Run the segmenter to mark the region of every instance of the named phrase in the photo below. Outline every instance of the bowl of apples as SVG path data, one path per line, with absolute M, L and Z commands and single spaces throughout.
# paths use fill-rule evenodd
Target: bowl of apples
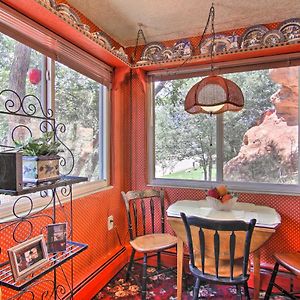
M 207 191 L 207 194 L 206 199 L 209 206 L 213 209 L 220 211 L 231 211 L 236 202 L 237 202 L 238 198 L 236 195 L 229 193 L 227 187 L 224 185 L 220 185 L 216 187 Z

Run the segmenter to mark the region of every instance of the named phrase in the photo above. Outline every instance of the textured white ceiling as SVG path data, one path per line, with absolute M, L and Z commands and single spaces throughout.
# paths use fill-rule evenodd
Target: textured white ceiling
M 162 41 L 200 35 L 205 26 L 212 1 L 204 0 L 84 0 L 68 0 L 70 4 L 79 10 L 95 24 L 124 46 L 134 46 L 138 29 L 138 23 L 142 23 L 147 42 Z M 258 24 L 263 24 L 280 21 L 290 18 L 300 17 L 300 0 L 214 0 L 216 16 L 215 17 L 215 28 L 217 32 L 230 29 L 245 27 Z

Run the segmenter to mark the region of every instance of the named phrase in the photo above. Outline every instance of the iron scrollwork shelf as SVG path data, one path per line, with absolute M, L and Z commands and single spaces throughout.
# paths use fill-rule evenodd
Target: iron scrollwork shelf
M 6 239 L 1 238 L 0 249 L 0 286 L 14 290 L 16 294 L 8 299 L 27 299 L 28 294 L 33 299 L 61 299 L 68 294 L 68 299 L 73 299 L 73 265 L 72 258 L 87 249 L 88 245 L 73 241 L 73 207 L 72 200 L 73 196 L 72 185 L 89 180 L 85 177 L 78 177 L 70 175 L 74 167 L 74 156 L 63 140 L 63 135 L 66 131 L 66 126 L 62 123 L 57 123 L 52 110 L 44 107 L 39 99 L 33 95 L 26 95 L 22 97 L 13 90 L 5 89 L 0 92 L 0 128 L 7 128 L 7 134 L 0 136 L 0 151 L 8 151 L 14 148 L 14 144 L 20 136 L 24 138 L 31 138 L 52 131 L 54 140 L 60 142 L 64 150 L 60 160 L 60 165 L 63 169 L 58 180 L 36 184 L 23 182 L 21 190 L 0 189 L 0 195 L 19 196 L 11 199 L 6 199 L 9 210 L 8 218 L 0 218 L 0 236 Z M 40 269 L 33 272 L 25 278 L 15 281 L 13 275 L 6 250 L 14 245 L 23 243 L 38 234 L 46 234 L 47 225 L 59 222 L 67 222 L 67 247 L 66 251 L 49 254 L 47 262 Z M 66 274 L 64 263 L 70 260 L 70 273 Z M 35 196 L 30 195 L 39 192 L 40 201 L 35 207 Z M 36 286 L 43 286 L 43 292 L 38 295 Z M 69 205 L 64 205 L 63 199 L 70 199 Z M 58 270 L 63 276 L 58 280 Z M 50 272 L 54 274 L 49 280 Z M 48 287 L 50 283 L 52 288 Z
M 23 195 L 40 191 L 42 191 L 55 188 L 69 185 L 86 181 L 89 179 L 85 177 L 69 176 L 61 176 L 58 180 L 49 182 L 46 182 L 38 184 L 28 183 L 24 183 L 23 188 L 21 191 L 10 190 L 0 189 L 0 194 L 4 194 L 14 196 Z
M 88 246 L 84 244 L 73 242 L 68 242 L 66 251 L 50 255 L 47 264 L 41 268 L 33 274 L 22 280 L 14 281 L 14 280 L 9 262 L 0 268 L 0 281 L 3 286 L 10 288 L 14 290 L 21 291 L 30 285 L 38 279 L 42 277 L 54 269 L 58 267 L 78 254 L 85 250 Z

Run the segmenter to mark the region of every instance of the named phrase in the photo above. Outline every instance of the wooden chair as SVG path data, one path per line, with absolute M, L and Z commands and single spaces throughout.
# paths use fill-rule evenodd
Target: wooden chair
M 132 251 L 126 275 L 126 280 L 128 280 L 134 262 L 142 259 L 142 258 L 134 259 L 136 251 L 143 254 L 143 258 L 142 282 L 141 286 L 142 292 L 142 299 L 146 299 L 146 282 L 148 277 L 147 272 L 147 259 L 153 256 L 157 256 L 157 272 L 151 275 L 151 276 L 169 271 L 175 268 L 165 268 L 161 263 L 161 251 L 177 246 L 177 238 L 165 232 L 165 218 L 164 195 L 163 191 L 148 189 L 150 190 L 138 191 L 121 192 L 123 198 L 126 206 L 129 230 L 130 238 L 130 243 L 132 247 Z
M 256 221 L 254 218 L 248 223 L 241 221 L 222 221 L 210 220 L 192 216 L 187 217 L 184 213 L 180 213 L 185 227 L 190 257 L 190 271 L 196 279 L 193 295 L 193 299 L 198 299 L 198 295 L 201 282 L 228 285 L 236 285 L 237 290 L 237 294 L 241 300 L 241 291 L 240 287 L 243 286 L 246 298 L 250 299 L 247 281 L 249 277 L 248 270 L 248 264 L 251 239 Z
M 270 298 L 272 291 L 274 285 L 283 295 L 284 295 L 292 299 L 300 299 L 300 291 L 293 291 L 293 287 L 291 287 L 289 292 L 282 287 L 275 283 L 276 276 L 278 272 L 280 266 L 285 268 L 287 270 L 293 275 L 296 276 L 300 276 L 300 252 L 295 252 L 293 253 L 275 253 L 274 255 L 275 259 L 275 263 L 273 271 L 270 280 L 265 296 L 264 300 L 268 300 Z

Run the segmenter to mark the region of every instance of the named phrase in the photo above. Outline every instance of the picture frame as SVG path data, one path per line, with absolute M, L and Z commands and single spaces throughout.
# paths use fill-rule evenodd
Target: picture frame
M 32 273 L 48 262 L 48 255 L 45 240 L 43 234 L 35 237 L 17 245 L 7 250 L 13 276 L 15 281 L 22 279 L 28 275 Z
M 67 223 L 56 223 L 52 224 L 48 224 L 47 227 L 47 245 L 48 253 L 54 253 L 62 251 L 66 251 L 67 241 Z

